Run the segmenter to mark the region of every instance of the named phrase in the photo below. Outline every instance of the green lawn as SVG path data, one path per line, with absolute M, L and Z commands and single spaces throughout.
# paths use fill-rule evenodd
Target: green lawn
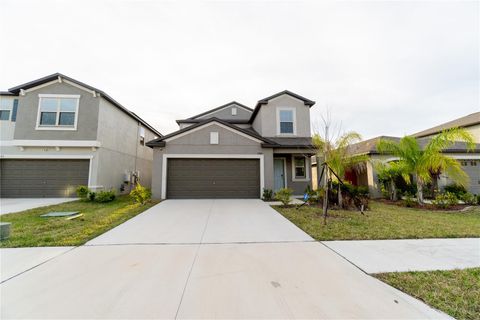
M 457 319 L 478 319 L 480 315 L 480 268 L 473 268 L 472 269 L 445 271 L 413 272 L 375 274 L 376 277 L 392 286 L 397 288 L 454 317 Z
M 159 202 L 154 201 L 143 206 L 139 204 L 135 204 L 128 196 L 121 196 L 111 202 L 107 203 L 101 203 L 77 201 L 28 210 L 22 212 L 3 215 L 0 218 L 0 222 L 12 222 L 10 239 L 0 242 L 0 247 L 25 247 L 48 246 L 74 246 L 83 244 L 89 240 L 126 221 L 154 205 Z M 79 211 L 84 216 L 71 220 L 67 220 L 63 217 L 51 218 L 43 218 L 39 216 L 52 211 Z
M 304 206 L 298 209 L 290 207 L 286 208 L 279 206 L 273 207 L 279 212 L 315 239 L 320 240 L 351 240 L 374 239 L 400 239 L 435 238 L 480 237 L 480 206 L 466 212 L 456 212 L 434 211 L 406 208 L 373 201 L 370 204 L 371 209 L 363 216 L 357 211 L 329 210 L 329 216 L 326 227 L 323 223 L 322 212 L 321 208 Z

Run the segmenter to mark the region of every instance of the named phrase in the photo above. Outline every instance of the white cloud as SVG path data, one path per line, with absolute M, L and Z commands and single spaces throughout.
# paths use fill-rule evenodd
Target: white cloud
M 312 109 L 312 119 L 318 118 L 328 104 L 334 119 L 341 120 L 345 129 L 358 131 L 366 137 L 412 133 L 480 109 L 479 26 L 479 2 L 473 2 L 194 2 L 120 1 L 1 1 L 0 35 L 2 40 L 0 54 L 0 88 L 4 89 L 58 71 L 104 90 L 164 133 L 178 129 L 174 119 L 184 118 L 233 100 L 254 106 L 257 100 L 287 88 L 318 102 Z

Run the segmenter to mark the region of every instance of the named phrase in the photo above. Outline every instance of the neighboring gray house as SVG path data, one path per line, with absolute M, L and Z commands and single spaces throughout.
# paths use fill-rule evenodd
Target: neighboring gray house
M 145 142 L 161 136 L 159 132 L 135 114 L 125 108 L 104 92 L 69 77 L 58 73 L 17 86 L 0 93 L 0 143 L 1 197 L 66 197 L 75 196 L 75 188 L 79 185 L 87 185 L 93 190 L 125 188 L 127 192 L 131 185 L 124 182 L 133 180 L 133 176 L 137 176 L 142 184 L 150 187 L 153 153 L 151 149 L 146 146 Z
M 295 195 L 302 195 L 306 187 L 311 184 L 310 167 L 310 156 L 315 153 L 311 141 L 310 118 L 310 108 L 316 103 L 287 90 L 258 101 L 254 110 L 235 101 L 184 120 L 177 120 L 180 130 L 146 143 L 154 149 L 154 158 L 152 188 L 154 197 L 163 199 L 168 198 L 260 198 L 264 189 L 277 190 L 284 187 L 292 188 Z
M 416 137 L 421 148 L 425 147 L 431 138 L 443 130 L 449 129 L 455 127 L 462 127 L 473 135 L 475 143 L 474 150 L 468 150 L 466 143 L 458 141 L 448 148 L 442 151 L 443 153 L 459 161 L 463 170 L 469 177 L 469 183 L 467 190 L 474 194 L 480 194 L 480 142 L 479 138 L 480 113 L 473 114 L 453 121 L 434 128 L 423 131 L 412 136 Z M 368 186 L 371 196 L 376 198 L 381 196 L 381 188 L 374 165 L 374 161 L 386 162 L 395 161 L 399 159 L 387 154 L 381 154 L 377 149 L 377 145 L 380 139 L 391 140 L 396 142 L 400 141 L 400 137 L 382 136 L 374 138 L 357 143 L 351 146 L 349 152 L 352 155 L 368 155 L 370 159 L 362 170 L 351 170 L 346 172 L 346 179 L 355 185 Z M 438 180 L 438 185 L 441 190 L 447 185 L 454 183 L 446 173 L 442 173 Z

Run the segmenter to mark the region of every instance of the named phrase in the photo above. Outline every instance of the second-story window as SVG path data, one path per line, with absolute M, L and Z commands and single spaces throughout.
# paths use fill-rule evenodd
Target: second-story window
M 280 134 L 295 134 L 295 113 L 294 109 L 288 108 L 279 108 L 277 112 L 278 124 L 278 128 L 277 133 Z
M 39 95 L 40 99 L 37 125 L 37 129 L 76 129 L 78 114 L 79 95 Z
M 140 143 L 141 145 L 145 145 L 145 129 L 143 127 L 139 127 L 139 131 Z
M 0 120 L 8 121 L 10 118 L 12 110 L 13 104 L 13 99 L 0 97 Z

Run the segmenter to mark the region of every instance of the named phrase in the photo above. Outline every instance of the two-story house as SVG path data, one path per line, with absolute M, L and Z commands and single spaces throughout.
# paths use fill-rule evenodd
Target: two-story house
M 124 107 L 103 91 L 61 74 L 57 73 L 52 75 L 14 87 L 0 94 L 0 163 L 1 197 L 66 197 L 75 196 L 75 190 L 78 185 L 86 185 L 95 190 L 104 189 L 129 190 L 134 179 L 139 179 L 141 183 L 150 186 L 153 155 L 152 149 L 146 146 L 146 142 L 161 136 L 159 132 L 135 114 Z
M 152 186 L 153 197 L 160 198 L 260 198 L 264 189 L 277 190 L 284 187 L 292 188 L 295 195 L 301 195 L 311 182 L 310 169 L 310 158 L 315 152 L 311 142 L 310 109 L 315 102 L 288 91 L 284 91 L 258 101 L 253 110 L 235 101 L 184 120 L 177 120 L 180 130 L 151 141 L 146 144 L 154 149 L 154 154 Z

